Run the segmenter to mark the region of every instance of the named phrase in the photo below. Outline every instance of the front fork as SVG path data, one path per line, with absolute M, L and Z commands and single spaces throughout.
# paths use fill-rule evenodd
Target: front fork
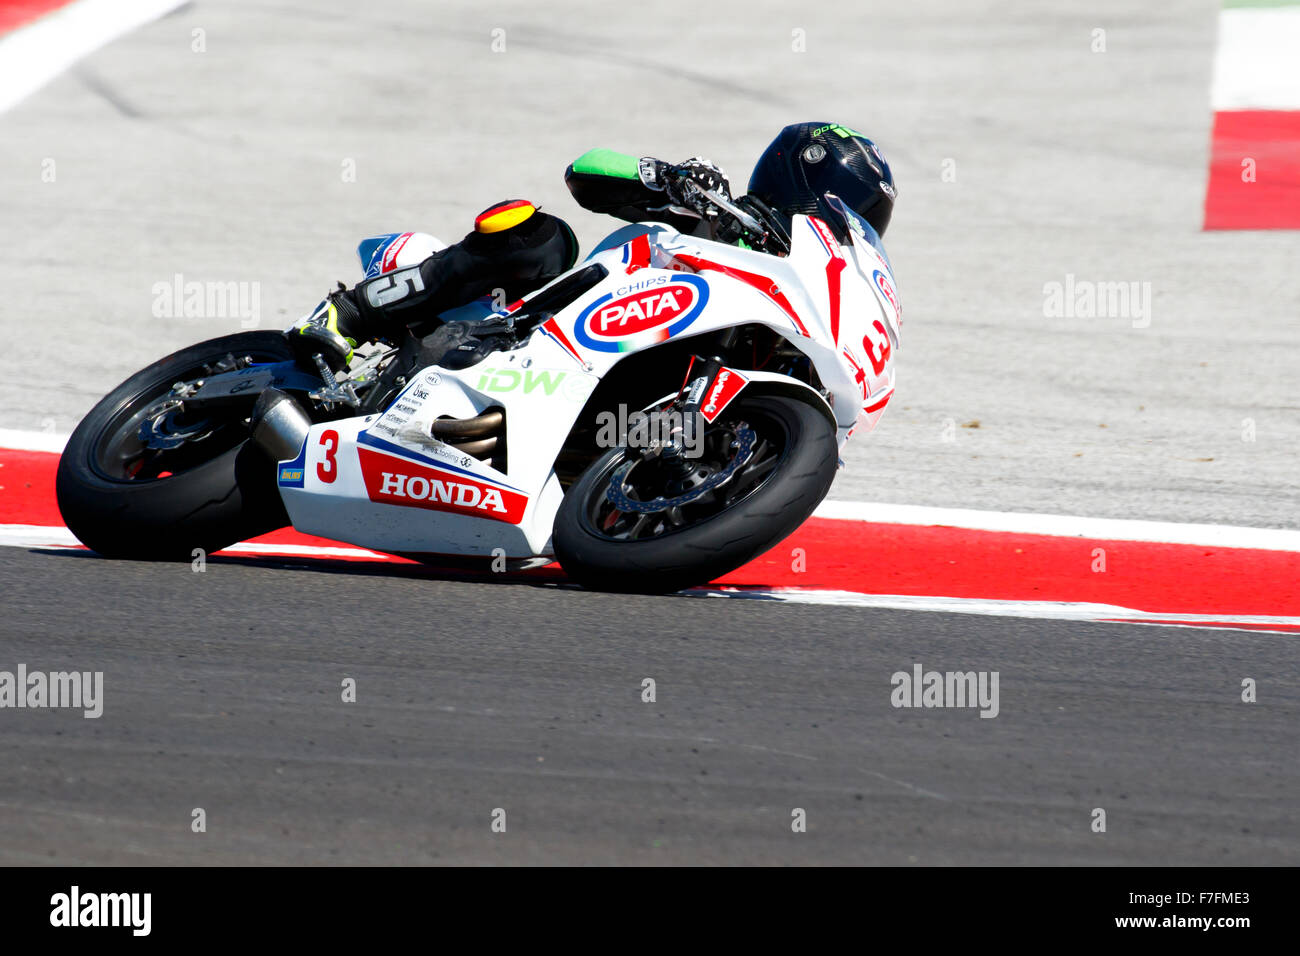
M 696 469 L 691 459 L 698 457 L 705 427 L 714 422 L 747 383 L 747 379 L 739 372 L 726 366 L 722 357 L 734 344 L 738 331 L 733 328 L 724 332 L 713 355 L 692 354 L 682 385 L 672 402 L 658 414 L 668 416 L 668 421 L 658 433 L 666 435 L 666 440 L 643 451 L 643 458 L 658 457 L 684 480 Z

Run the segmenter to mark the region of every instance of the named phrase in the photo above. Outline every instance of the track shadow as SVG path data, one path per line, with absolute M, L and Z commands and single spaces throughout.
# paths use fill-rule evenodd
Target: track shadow
M 353 560 L 315 556 L 279 555 L 262 556 L 219 553 L 206 557 L 207 564 L 356 576 L 438 581 L 583 590 L 580 586 L 570 580 L 558 566 L 498 572 L 474 570 L 413 561 L 404 562 Z M 770 592 L 770 585 L 752 584 L 721 584 L 713 583 L 660 596 L 717 597 L 724 587 L 728 597 L 740 597 L 758 600 L 778 600 Z M 28 553 L 63 559 L 134 564 L 152 564 L 174 566 L 185 562 L 155 562 L 110 558 L 85 549 L 28 547 Z
M 206 564 L 222 566 L 238 566 L 332 574 L 492 584 L 577 588 L 558 568 L 544 568 L 498 572 L 472 570 L 421 563 L 406 563 L 348 560 L 324 557 L 271 555 L 263 556 L 218 554 L 207 556 Z M 50 548 L 33 547 L 25 549 L 28 553 L 63 559 L 131 564 L 153 564 L 174 566 L 185 562 L 154 562 L 109 558 L 88 550 L 68 548 Z

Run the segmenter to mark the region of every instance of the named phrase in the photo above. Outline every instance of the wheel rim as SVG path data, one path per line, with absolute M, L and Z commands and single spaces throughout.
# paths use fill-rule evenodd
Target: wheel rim
M 719 420 L 705 430 L 703 453 L 685 469 L 680 462 L 657 457 L 643 458 L 636 449 L 625 449 L 605 462 L 595 483 L 595 492 L 582 511 L 583 523 L 589 532 L 606 539 L 627 542 L 646 541 L 681 532 L 712 519 L 753 495 L 770 480 L 789 453 L 789 429 L 782 419 L 753 404 L 726 421 Z
M 89 466 L 103 480 L 120 483 L 141 483 L 165 480 L 190 472 L 241 445 L 248 437 L 244 409 L 216 409 L 205 412 L 185 410 L 181 401 L 170 398 L 173 383 L 190 381 L 215 374 L 214 368 L 221 359 L 215 358 L 207 362 L 197 362 L 181 371 L 142 388 L 119 405 L 118 409 L 98 432 L 91 446 Z M 240 358 L 249 357 L 255 362 L 282 361 L 285 356 L 264 350 L 239 350 Z

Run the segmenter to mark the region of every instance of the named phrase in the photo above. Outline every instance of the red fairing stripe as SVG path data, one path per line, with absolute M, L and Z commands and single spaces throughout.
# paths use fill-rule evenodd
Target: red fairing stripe
M 841 304 L 841 274 L 846 266 L 846 261 L 841 257 L 836 257 L 827 262 L 826 270 L 830 307 L 830 322 L 832 337 L 835 343 L 838 344 Z
M 865 407 L 863 412 L 871 413 L 880 409 L 887 405 L 893 394 L 893 390 L 892 389 L 879 400 L 871 405 Z
M 626 270 L 628 274 L 650 266 L 650 244 L 648 235 L 642 235 L 630 241 L 629 261 Z
M 678 254 L 674 257 L 697 271 L 717 271 L 744 282 L 757 290 L 784 311 L 794 323 L 801 334 L 806 337 L 811 337 L 808 331 L 783 293 L 766 277 L 741 270 L 688 254 Z
M 585 368 L 587 363 L 561 329 L 556 319 L 552 317 L 544 322 L 540 327 L 543 331 L 551 336 L 553 340 Z
M 830 229 L 822 220 L 816 217 L 808 217 L 808 223 L 821 242 L 830 259 L 826 267 L 830 313 L 830 322 L 833 341 L 838 345 L 841 300 L 841 274 L 847 264 L 839 248 L 838 243 Z

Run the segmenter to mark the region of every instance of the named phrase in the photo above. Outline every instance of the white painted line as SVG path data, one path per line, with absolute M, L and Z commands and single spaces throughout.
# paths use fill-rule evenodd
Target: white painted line
M 78 0 L 0 38 L 0 112 L 8 110 L 59 75 L 79 60 L 106 44 L 144 24 L 159 18 L 182 4 L 186 0 Z
M 814 517 L 913 526 L 942 526 L 973 530 L 1018 533 L 1103 540 L 1131 541 L 1300 552 L 1300 531 L 1290 530 L 1046 514 L 1001 512 L 866 502 L 824 501 L 814 513 Z
M 277 555 L 297 555 L 317 557 L 336 557 L 393 560 L 393 556 L 361 548 L 338 546 L 326 546 L 243 542 L 224 549 L 218 554 L 237 553 Z
M 688 596 L 777 601 L 787 603 L 1016 617 L 1021 618 L 1084 621 L 1121 621 L 1125 623 L 1153 623 L 1174 622 L 1186 626 L 1220 623 L 1261 626 L 1276 625 L 1300 627 L 1300 617 L 1221 614 L 1196 614 L 1145 611 L 1121 606 L 1081 602 L 1023 601 L 924 596 L 868 594 L 845 591 L 781 588 L 768 589 L 700 588 L 681 593 Z
M 1211 103 L 1213 110 L 1300 110 L 1300 7 L 1226 9 L 1220 12 L 1218 41 L 1215 59 Z
M 44 526 L 13 524 L 0 525 L 0 546 L 25 547 L 81 547 L 75 536 L 66 528 L 59 526 Z
M 69 436 L 51 432 L 25 431 L 0 428 L 0 450 L 37 451 L 61 454 Z

